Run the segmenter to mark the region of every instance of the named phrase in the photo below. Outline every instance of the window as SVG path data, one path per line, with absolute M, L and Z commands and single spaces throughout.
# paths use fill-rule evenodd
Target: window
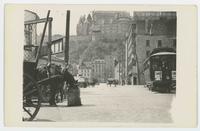
M 152 33 L 153 23 L 149 20 L 145 20 L 145 28 L 146 34 L 151 35 L 152 35 Z
M 110 23 L 114 22 L 113 21 L 113 19 L 110 19 Z
M 173 40 L 173 46 L 172 44 L 173 48 L 176 48 L 176 39 Z
M 150 51 L 148 51 L 150 50 L 146 51 L 146 57 L 149 57 L 150 55 Z
M 103 25 L 105 21 L 103 20 L 101 22 Z
M 162 41 L 160 40 L 158 40 L 158 45 L 157 46 L 158 48 L 162 47 Z
M 61 50 L 64 51 L 63 46 L 63 41 L 61 44 Z
M 150 40 L 146 40 L 146 47 L 150 47 Z
M 132 26 L 133 30 L 136 30 L 136 24 L 133 24 Z

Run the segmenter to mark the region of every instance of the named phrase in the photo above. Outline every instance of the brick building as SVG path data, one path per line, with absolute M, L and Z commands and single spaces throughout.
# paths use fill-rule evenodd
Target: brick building
M 134 12 L 133 18 L 134 20 L 129 30 L 129 34 L 125 42 L 126 44 L 126 67 L 126 77 L 127 83 L 136 84 L 143 84 L 144 82 L 144 77 L 142 72 L 144 60 L 149 56 L 151 51 L 156 48 L 165 47 L 170 47 L 175 49 L 176 51 L 176 12 Z

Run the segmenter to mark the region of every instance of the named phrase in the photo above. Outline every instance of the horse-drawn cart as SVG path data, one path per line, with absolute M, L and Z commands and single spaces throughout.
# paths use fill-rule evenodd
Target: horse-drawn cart
M 60 91 L 61 97 L 61 102 L 64 91 L 63 87 L 65 87 L 64 84 L 65 82 L 67 86 L 68 97 L 67 98 L 68 102 L 68 106 L 76 106 L 81 105 L 80 92 L 75 80 L 72 75 L 68 72 L 66 67 L 63 71 L 61 71 L 61 67 L 57 65 L 53 64 L 51 64 L 51 55 L 53 54 L 51 50 L 51 47 L 54 41 L 51 40 L 51 34 L 52 36 L 51 29 L 51 23 L 53 19 L 49 17 L 50 11 L 48 11 L 47 16 L 46 18 L 42 19 L 33 20 L 29 21 L 25 21 L 25 28 L 31 29 L 38 23 L 40 23 L 45 22 L 45 23 L 40 43 L 39 45 L 35 45 L 30 42 L 30 35 L 28 34 L 26 38 L 26 41 L 24 46 L 24 50 L 23 73 L 23 121 L 31 121 L 34 119 L 38 112 L 41 106 L 41 102 L 46 102 L 48 101 L 51 106 L 56 106 L 55 98 L 57 92 L 55 91 Z M 47 51 L 45 55 L 47 55 L 48 56 L 48 60 L 44 68 L 43 67 L 41 71 L 37 66 L 38 66 L 38 62 L 41 57 L 41 51 L 43 46 L 42 46 L 47 26 L 47 24 L 49 25 L 48 30 L 48 34 Z M 26 33 L 26 29 L 24 34 L 29 33 L 29 30 Z M 69 60 L 67 58 L 65 62 Z M 32 31 L 30 33 L 31 34 L 34 32 Z M 67 53 L 65 52 L 65 54 L 69 54 Z
M 41 19 L 29 22 L 25 22 L 25 27 L 27 26 L 31 26 L 38 23 L 45 22 L 45 23 L 41 40 L 39 46 L 31 44 L 29 43 L 31 42 L 26 42 L 24 46 L 24 52 L 23 71 L 23 121 L 30 121 L 34 119 L 38 112 L 41 106 L 42 96 L 42 88 L 40 88 L 44 85 L 46 85 L 53 81 L 54 81 L 57 79 L 61 79 L 62 75 L 52 75 L 51 77 L 50 73 L 46 78 L 39 80 L 37 78 L 38 73 L 37 69 L 38 61 L 40 57 L 40 51 L 41 53 L 42 44 L 44 39 L 46 28 L 48 23 L 48 21 L 50 25 L 52 19 L 49 18 L 50 11 L 48 11 L 47 18 L 45 19 Z M 48 55 L 52 55 L 50 51 Z
M 34 119 L 38 112 L 40 108 L 43 96 L 42 87 L 57 79 L 62 79 L 62 75 L 54 75 L 44 79 L 37 81 L 36 76 L 37 76 L 37 72 L 35 66 L 36 63 L 24 61 L 24 65 L 23 82 L 23 111 L 24 109 L 23 117 L 23 121 L 30 121 Z

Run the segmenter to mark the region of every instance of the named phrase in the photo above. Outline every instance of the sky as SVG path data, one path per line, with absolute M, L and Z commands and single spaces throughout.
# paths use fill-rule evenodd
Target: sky
M 59 8 L 56 6 L 51 6 L 47 8 L 48 7 L 40 6 L 33 6 L 33 7 L 26 9 L 37 13 L 40 18 L 44 18 L 48 15 L 47 14 L 49 8 L 51 10 L 50 15 L 50 17 L 53 17 L 52 28 L 52 35 L 57 34 L 65 35 L 66 21 L 66 10 L 67 10 L 65 6 Z M 112 8 L 104 6 L 98 6 L 96 7 L 92 5 L 88 6 L 84 6 L 76 5 L 68 8 L 70 11 L 70 35 L 76 35 L 76 27 L 80 17 L 84 15 L 86 15 L 86 16 L 93 11 L 101 10 L 108 11 L 106 10 L 119 11 L 126 11 L 131 13 L 132 12 L 132 8 L 128 9 L 119 7 L 117 8 Z M 41 34 L 44 27 L 44 24 L 38 24 L 38 34 Z
M 53 17 L 52 28 L 52 35 L 57 34 L 65 35 L 66 23 L 66 10 L 61 11 L 51 10 L 50 15 L 50 17 Z M 88 10 L 85 10 L 81 12 L 70 10 L 70 35 L 76 35 L 76 27 L 80 17 L 84 15 L 86 15 L 86 16 L 92 11 Z M 47 14 L 47 9 L 46 11 L 34 10 L 30 10 L 32 11 L 36 13 L 37 13 L 40 18 L 46 18 Z M 38 34 L 42 33 L 43 27 L 44 29 L 44 24 L 38 24 L 38 32 L 37 32 Z

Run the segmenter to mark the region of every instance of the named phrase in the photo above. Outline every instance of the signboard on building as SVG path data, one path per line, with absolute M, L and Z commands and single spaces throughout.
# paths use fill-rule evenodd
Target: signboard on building
M 176 71 L 172 71 L 172 80 L 176 80 Z

